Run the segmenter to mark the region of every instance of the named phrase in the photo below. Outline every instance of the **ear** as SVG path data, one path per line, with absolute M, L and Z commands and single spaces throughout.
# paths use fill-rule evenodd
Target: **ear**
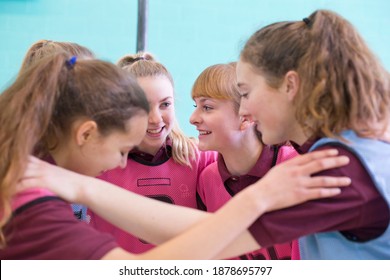
M 284 79 L 286 93 L 287 93 L 288 100 L 292 101 L 295 97 L 298 92 L 300 84 L 300 81 L 298 73 L 295 71 L 288 71 L 285 76 L 285 81 Z
M 96 136 L 97 131 L 98 131 L 96 122 L 92 121 L 93 120 L 89 120 L 81 123 L 76 129 L 76 139 L 77 145 L 81 146 L 85 144 L 87 142 L 92 139 L 95 134 Z

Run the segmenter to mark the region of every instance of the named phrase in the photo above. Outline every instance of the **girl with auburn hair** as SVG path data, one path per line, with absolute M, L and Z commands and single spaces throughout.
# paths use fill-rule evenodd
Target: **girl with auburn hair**
M 186 136 L 181 130 L 175 117 L 174 104 L 174 84 L 172 76 L 165 66 L 155 60 L 150 53 L 139 53 L 135 55 L 126 55 L 116 63 L 137 80 L 138 84 L 144 91 L 149 103 L 150 109 L 146 134 L 142 142 L 130 152 L 125 169 L 119 168 L 108 171 L 99 178 L 119 186 L 127 190 L 168 203 L 194 208 L 197 208 L 197 187 L 199 174 L 206 166 L 216 160 L 216 153 L 211 151 L 205 152 L 199 151 L 194 140 Z M 143 253 L 154 246 L 118 228 L 94 213 L 89 212 L 91 219 L 90 224 L 97 229 L 112 234 L 123 248 L 135 253 Z
M 205 209 L 210 212 L 214 212 L 240 191 L 261 178 L 274 166 L 282 161 L 287 160 L 298 154 L 291 145 L 275 145 L 269 146 L 262 144 L 261 135 L 250 120 L 239 117 L 240 95 L 236 78 L 236 62 L 228 64 L 218 64 L 207 67 L 197 78 L 192 89 L 192 97 L 196 103 L 195 109 L 190 118 L 191 124 L 195 125 L 199 133 L 199 149 L 204 150 L 214 150 L 219 152 L 218 160 L 206 167 L 200 176 L 198 192 Z M 292 259 L 292 242 L 287 242 L 252 252 L 240 257 L 242 259 Z M 294 245 L 294 258 L 298 258 L 299 253 Z
M 250 230 L 260 246 L 264 246 L 299 238 L 301 259 L 390 259 L 390 215 L 389 211 L 390 197 L 390 174 L 388 170 L 390 163 L 389 124 L 390 102 L 390 76 L 352 25 L 346 19 L 331 11 L 319 10 L 300 21 L 278 22 L 262 28 L 252 35 L 243 49 L 237 67 L 237 77 L 242 97 L 240 111 L 241 115 L 254 121 L 261 132 L 263 141 L 270 145 L 290 140 L 300 153 L 333 147 L 350 159 L 350 164 L 339 168 L 323 171 L 319 175 L 351 177 L 352 181 L 351 187 L 344 189 L 339 196 L 306 203 L 264 215 L 251 226 Z M 265 228 L 270 235 L 264 234 Z

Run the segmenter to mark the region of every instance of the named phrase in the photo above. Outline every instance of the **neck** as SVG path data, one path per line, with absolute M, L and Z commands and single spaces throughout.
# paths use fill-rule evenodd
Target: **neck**
M 56 148 L 50 151 L 50 155 L 53 159 L 57 166 L 69 169 L 71 168 L 72 157 L 74 153 L 75 149 L 75 148 L 70 145 L 58 145 Z M 77 153 L 80 153 L 79 149 L 77 149 Z
M 300 126 L 295 126 L 297 127 L 292 127 L 291 131 L 294 131 L 289 135 L 292 137 L 286 138 L 292 141 L 300 146 L 304 144 L 310 137 L 309 135 L 305 134 L 303 130 Z
M 257 138 L 253 133 L 250 137 L 243 137 L 247 139 L 242 139 L 238 145 L 228 147 L 228 149 L 220 152 L 224 160 L 226 166 L 230 174 L 233 175 L 239 176 L 247 174 L 256 164 L 261 153 L 263 148 L 263 145 Z
M 66 154 L 61 152 L 62 151 L 57 149 L 55 150 L 50 152 L 50 155 L 53 159 L 57 166 L 64 167 L 66 166 Z

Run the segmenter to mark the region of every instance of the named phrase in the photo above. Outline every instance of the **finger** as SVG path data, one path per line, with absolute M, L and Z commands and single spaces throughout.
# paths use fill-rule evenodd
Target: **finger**
M 28 179 L 26 178 L 36 177 L 40 176 L 41 168 L 40 170 L 37 166 L 30 163 L 29 163 L 26 168 L 23 174 L 22 179 Z
M 300 166 L 302 167 L 301 172 L 302 170 L 302 174 L 308 174 L 306 175 L 317 173 L 326 170 L 340 167 L 344 166 L 348 164 L 350 160 L 349 157 L 345 156 L 338 156 L 334 157 L 329 157 L 316 159 L 306 163 L 307 164 Z
M 309 200 L 316 199 L 331 197 L 335 196 L 341 193 L 341 189 L 339 188 L 318 188 L 310 191 L 309 196 L 310 197 Z
M 308 177 L 303 184 L 309 188 L 324 188 L 345 187 L 350 185 L 352 180 L 348 177 L 343 177 L 323 176 L 315 176 L 313 177 Z
M 28 161 L 32 163 L 38 163 L 42 161 L 38 158 L 34 156 L 30 155 L 28 158 Z
M 16 185 L 16 191 L 19 192 L 24 190 L 30 188 L 38 186 L 38 182 L 34 179 L 21 179 Z

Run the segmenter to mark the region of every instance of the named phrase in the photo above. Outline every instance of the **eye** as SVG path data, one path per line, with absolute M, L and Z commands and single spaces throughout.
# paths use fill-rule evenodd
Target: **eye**
M 204 111 L 209 111 L 213 109 L 213 108 L 207 105 L 204 105 L 203 108 Z
M 244 98 L 247 99 L 248 97 L 248 93 L 241 93 L 240 96 L 240 98 Z
M 163 108 L 167 108 L 172 105 L 171 104 L 170 102 L 163 102 L 163 104 L 162 102 L 160 106 Z
M 193 107 L 195 108 L 199 107 L 195 104 L 193 104 Z

